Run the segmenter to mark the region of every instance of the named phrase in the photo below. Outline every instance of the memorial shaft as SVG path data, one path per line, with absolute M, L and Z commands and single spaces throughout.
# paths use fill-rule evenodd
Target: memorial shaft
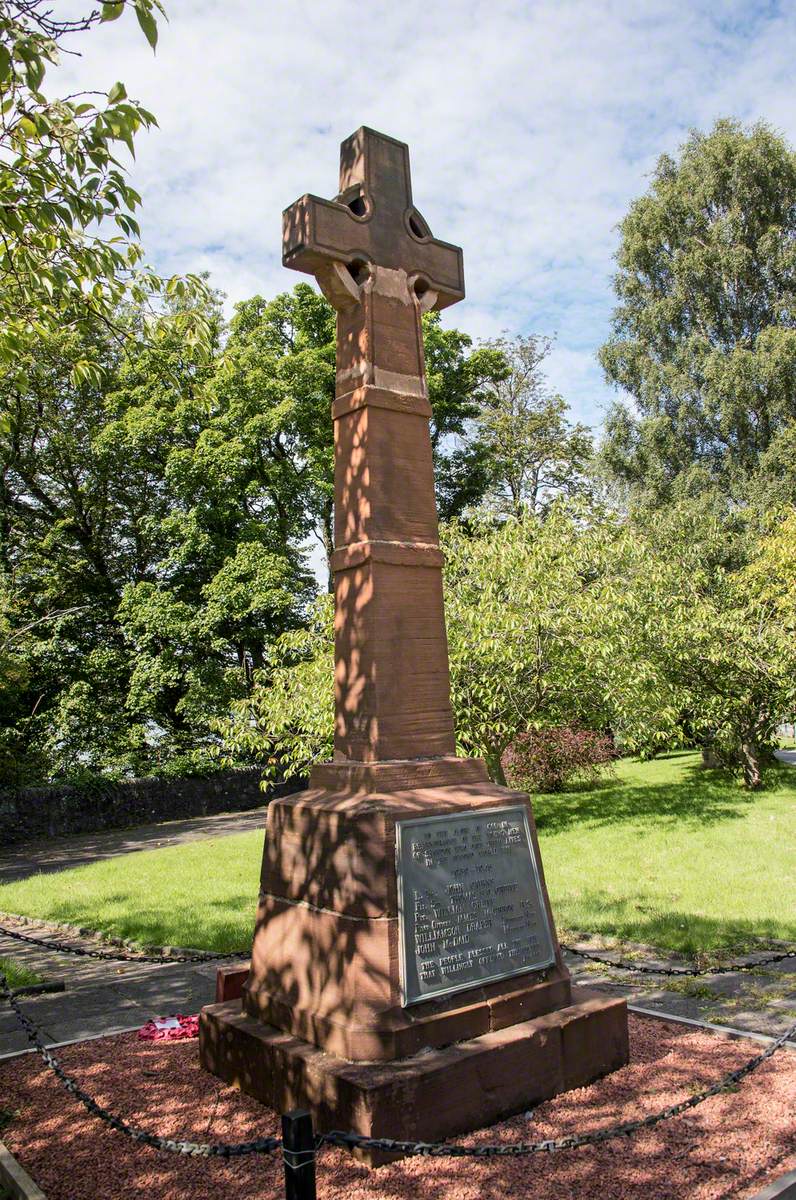
M 312 273 L 337 311 L 336 397 L 333 409 L 335 457 L 335 547 L 332 558 L 335 587 L 335 759 L 365 762 L 444 756 L 455 750 L 436 508 L 421 320 L 422 312 L 456 302 L 464 296 L 461 251 L 434 238 L 412 202 L 408 149 L 404 144 L 363 127 L 342 144 L 339 194 L 334 201 L 305 196 L 284 213 L 283 259 L 286 266 Z
M 628 1062 L 626 1001 L 573 990 L 555 933 L 529 796 L 490 782 L 482 759 L 455 756 L 421 324 L 422 311 L 453 303 L 464 296 L 460 250 L 434 239 L 412 203 L 407 146 L 362 128 L 342 145 L 340 193 L 333 202 L 306 195 L 284 213 L 284 263 L 314 275 L 338 313 L 336 398 L 334 404 L 336 483 L 336 762 L 314 764 L 307 789 L 274 797 L 268 808 L 251 964 L 239 997 L 203 1009 L 199 1046 L 202 1065 L 278 1110 L 310 1107 L 318 1130 L 352 1130 L 372 1137 L 435 1141 L 480 1127 L 588 1082 Z M 372 1150 L 368 1162 L 383 1162 L 387 1152 Z

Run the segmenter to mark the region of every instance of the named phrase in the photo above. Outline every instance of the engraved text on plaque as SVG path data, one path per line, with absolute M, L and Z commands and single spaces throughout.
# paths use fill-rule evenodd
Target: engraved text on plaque
M 398 878 L 402 1006 L 551 965 L 554 960 L 554 945 L 544 905 L 525 807 L 521 805 L 396 822 L 396 849 Z

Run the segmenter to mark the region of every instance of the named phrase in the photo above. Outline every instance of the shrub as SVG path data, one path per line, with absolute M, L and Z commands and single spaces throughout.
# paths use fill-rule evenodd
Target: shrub
M 509 785 L 526 791 L 540 793 L 560 791 L 574 777 L 594 778 L 617 757 L 612 737 L 606 734 L 572 725 L 552 727 L 527 732 L 516 737 L 503 756 L 503 768 Z

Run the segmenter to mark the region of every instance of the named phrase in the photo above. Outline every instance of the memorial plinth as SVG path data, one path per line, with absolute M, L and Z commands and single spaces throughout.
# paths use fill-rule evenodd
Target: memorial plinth
M 555 934 L 529 797 L 490 783 L 482 760 L 455 757 L 422 335 L 421 313 L 464 297 L 461 251 L 434 238 L 412 202 L 407 146 L 363 128 L 342 145 L 340 195 L 332 202 L 306 195 L 284 214 L 284 264 L 313 273 L 338 312 L 337 393 L 332 415 L 335 429 L 335 759 L 313 768 L 308 791 L 274 800 L 269 808 L 251 967 L 241 1000 L 209 1006 L 201 1014 L 200 1051 L 203 1066 L 280 1110 L 309 1106 L 320 1129 L 351 1129 L 367 1135 L 430 1140 L 481 1126 L 624 1065 L 628 1057 L 626 1004 L 573 991 Z

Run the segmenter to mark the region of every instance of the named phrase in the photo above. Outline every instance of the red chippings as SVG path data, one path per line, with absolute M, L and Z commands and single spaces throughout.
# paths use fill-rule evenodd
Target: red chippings
M 337 1150 L 321 1150 L 318 1160 L 318 1200 L 509 1200 L 512 1196 L 528 1200 L 704 1200 L 748 1200 L 776 1176 L 796 1168 L 796 1059 L 783 1049 L 740 1086 L 649 1132 L 584 1149 L 527 1158 L 485 1160 L 409 1159 L 372 1171 Z M 146 1194 L 156 1200 L 226 1200 L 230 1193 L 279 1200 L 284 1194 L 282 1160 L 252 1156 L 225 1161 L 191 1159 L 153 1151 L 107 1129 L 70 1098 L 37 1057 L 27 1055 L 0 1065 L 2 1108 L 19 1111 L 2 1137 L 51 1200 L 126 1200 Z M 234 1141 L 279 1134 L 278 1116 L 199 1069 L 196 1043 L 146 1044 L 132 1033 L 60 1050 L 61 1060 L 87 1090 L 124 1117 L 160 1134 L 200 1141 Z M 757 1043 L 731 1041 L 631 1016 L 631 1064 L 588 1088 L 563 1094 L 534 1111 L 456 1140 L 468 1145 L 553 1138 L 642 1116 L 694 1093 L 756 1054 Z

